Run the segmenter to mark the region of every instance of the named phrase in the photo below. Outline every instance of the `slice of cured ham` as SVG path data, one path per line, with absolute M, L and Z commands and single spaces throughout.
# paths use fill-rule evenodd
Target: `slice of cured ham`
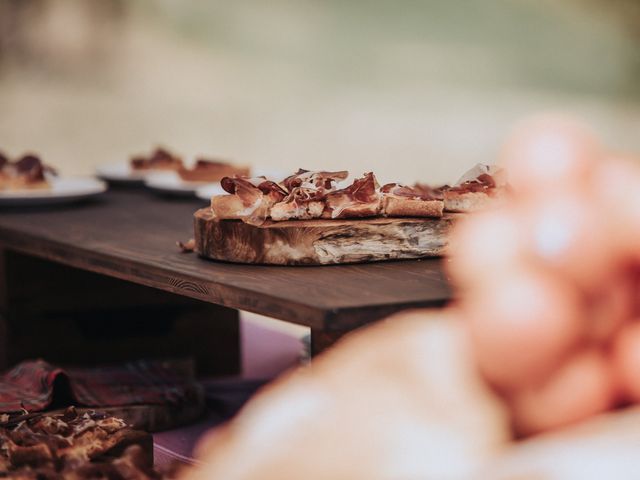
M 288 194 L 285 190 L 274 182 L 262 177 L 247 178 L 241 177 L 224 177 L 221 182 L 221 187 L 231 195 L 213 196 L 210 207 L 219 219 L 239 219 L 254 225 L 260 225 L 268 218 L 270 209 L 272 205 L 282 200 Z
M 444 209 L 444 203 L 442 193 L 426 185 L 416 185 L 411 187 L 393 183 L 384 185 L 381 189 L 382 197 L 382 211 L 386 216 L 397 217 L 441 217 Z
M 282 183 L 290 193 L 281 202 L 274 205 L 271 209 L 271 218 L 275 221 L 284 221 L 292 219 L 307 220 L 321 217 L 325 209 L 325 201 L 326 195 L 336 190 L 336 183 L 347 178 L 348 171 L 331 172 L 323 171 L 314 172 L 301 169 L 297 173 L 286 178 Z
M 326 208 L 323 217 L 335 219 L 338 218 L 354 218 L 375 216 L 379 214 L 381 206 L 381 196 L 379 192 L 379 186 L 374 174 L 370 171 L 362 177 L 354 180 L 352 184 L 343 189 L 335 191 L 327 195 L 326 200 Z

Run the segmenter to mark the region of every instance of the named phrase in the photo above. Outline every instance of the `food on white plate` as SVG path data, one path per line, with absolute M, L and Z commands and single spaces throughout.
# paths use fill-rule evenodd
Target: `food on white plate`
M 21 190 L 46 189 L 50 187 L 49 177 L 56 174 L 52 168 L 44 164 L 39 157 L 33 154 L 26 154 L 14 161 L 0 153 L 0 190 Z
M 211 160 L 203 158 L 198 158 L 192 167 L 187 167 L 183 165 L 178 168 L 177 172 L 179 176 L 183 181 L 192 182 L 218 182 L 225 177 L 234 176 L 248 176 L 250 171 L 249 167 L 236 166 L 227 162 L 216 160 Z
M 138 155 L 131 158 L 130 163 L 131 170 L 138 171 L 162 170 L 175 171 L 185 168 L 181 157 L 171 152 L 167 149 L 162 147 L 158 147 L 149 155 Z

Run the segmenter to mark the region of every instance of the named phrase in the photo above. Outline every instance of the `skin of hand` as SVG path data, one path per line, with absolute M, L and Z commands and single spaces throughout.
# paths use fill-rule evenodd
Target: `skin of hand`
M 313 361 L 310 367 L 289 374 L 260 392 L 231 423 L 201 442 L 197 453 L 204 466 L 189 473 L 188 480 L 223 478 L 227 480 L 252 479 L 430 479 L 468 479 L 504 448 L 510 438 L 508 419 L 504 406 L 490 390 L 477 373 L 464 326 L 455 312 L 417 311 L 398 315 L 349 335 L 330 350 Z
M 564 118 L 546 117 L 533 120 L 520 126 L 505 147 L 502 160 L 512 187 L 510 198 L 494 208 L 462 221 L 454 234 L 449 271 L 454 282 L 460 286 L 460 307 L 464 312 L 478 363 L 484 376 L 510 405 L 514 424 L 521 435 L 536 433 L 574 423 L 640 397 L 640 357 L 630 345 L 640 345 L 637 331 L 628 326 L 638 318 L 638 277 L 640 253 L 637 242 L 640 231 L 640 165 L 607 153 L 586 129 Z

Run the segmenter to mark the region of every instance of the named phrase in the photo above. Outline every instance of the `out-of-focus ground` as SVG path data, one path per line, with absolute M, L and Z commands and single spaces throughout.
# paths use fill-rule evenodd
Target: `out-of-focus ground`
M 463 0 L 388 1 L 378 0 L 246 0 L 233 2 L 186 0 L 0 0 L 0 149 L 14 155 L 33 149 L 65 173 L 90 174 L 99 163 L 118 161 L 161 143 L 187 155 L 215 154 L 242 162 L 280 169 L 308 168 L 374 170 L 384 180 L 450 182 L 475 162 L 494 162 L 500 143 L 518 118 L 543 110 L 565 110 L 584 117 L 611 146 L 640 151 L 640 8 L 635 0 L 494 0 L 476 3 Z

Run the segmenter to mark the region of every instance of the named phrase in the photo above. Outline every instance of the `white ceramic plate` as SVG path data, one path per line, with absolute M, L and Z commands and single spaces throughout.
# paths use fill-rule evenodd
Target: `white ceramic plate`
M 222 194 L 227 193 L 222 190 L 219 182 L 196 182 L 184 181 L 176 172 L 166 171 L 161 172 L 152 172 L 147 174 L 144 182 L 147 187 L 160 193 L 179 196 L 195 196 L 208 199 L 213 195 Z M 280 172 L 256 168 L 253 171 L 253 176 L 264 176 L 270 179 L 281 180 L 285 175 Z M 204 192 L 202 197 L 199 196 L 198 192 Z M 208 192 L 214 192 L 209 195 L 207 197 Z
M 147 171 L 138 171 L 131 169 L 128 163 L 113 163 L 99 166 L 96 170 L 96 175 L 100 178 L 109 182 L 122 183 L 135 183 L 140 184 L 144 183 L 145 177 L 150 173 Z
M 20 206 L 43 205 L 51 205 L 74 202 L 80 200 L 89 198 L 103 193 L 107 190 L 107 186 L 105 182 L 93 178 L 75 177 L 58 177 L 49 180 L 50 184 L 50 188 L 44 189 L 0 191 L 0 206 Z
M 208 185 L 219 185 L 219 183 L 184 181 L 176 172 L 170 171 L 157 171 L 155 172 L 150 172 L 145 178 L 144 182 L 145 186 L 159 193 L 177 196 L 193 196 L 198 188 Z

